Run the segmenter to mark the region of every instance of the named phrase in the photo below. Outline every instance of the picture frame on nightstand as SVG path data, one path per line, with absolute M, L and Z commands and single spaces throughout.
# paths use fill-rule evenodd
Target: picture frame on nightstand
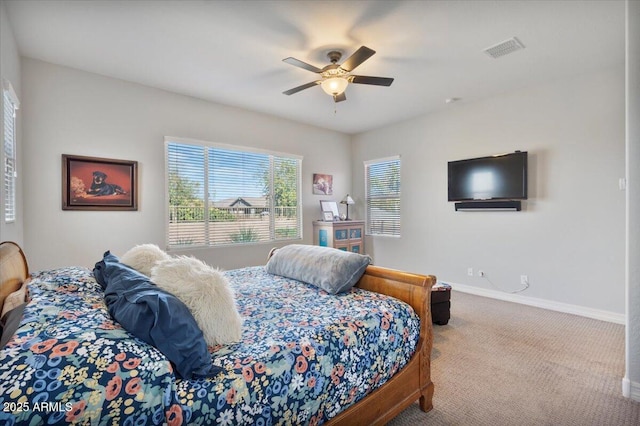
M 326 200 L 320 200 L 321 211 L 323 212 L 323 218 L 324 216 L 324 212 L 328 211 L 332 212 L 333 218 L 332 222 L 337 217 L 339 217 L 339 212 L 338 208 L 337 203 L 336 201 Z
M 329 222 L 333 222 L 334 220 L 334 216 L 332 211 L 322 211 L 323 221 Z

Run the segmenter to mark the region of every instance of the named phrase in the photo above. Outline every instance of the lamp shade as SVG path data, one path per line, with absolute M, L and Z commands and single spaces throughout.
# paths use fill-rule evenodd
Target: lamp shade
M 343 199 L 341 202 L 341 204 L 344 204 L 351 205 L 355 204 L 355 202 L 352 197 L 351 198 L 349 194 L 347 194 Z
M 340 77 L 332 77 L 326 79 L 322 81 L 321 86 L 325 93 L 329 95 L 334 96 L 339 95 L 345 91 L 348 85 L 347 79 Z

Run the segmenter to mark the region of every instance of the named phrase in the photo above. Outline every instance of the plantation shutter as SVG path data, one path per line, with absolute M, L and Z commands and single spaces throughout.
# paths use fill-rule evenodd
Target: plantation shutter
M 301 238 L 300 179 L 301 158 L 297 157 L 258 151 L 246 148 L 179 142 L 167 140 L 167 171 L 169 210 L 169 220 L 167 238 L 169 247 L 214 246 Z
M 277 225 L 274 228 L 274 233 L 273 238 L 276 240 L 283 240 L 296 238 L 301 238 L 301 210 L 300 206 L 301 202 L 300 189 L 300 161 L 293 158 L 279 157 L 273 157 L 273 182 L 270 190 L 272 195 L 270 199 L 273 203 L 274 217 L 279 219 Z
M 208 241 L 207 230 L 205 218 L 205 206 L 207 202 L 207 192 L 205 186 L 206 150 L 203 146 L 168 143 L 167 148 L 167 174 L 169 209 L 168 246 L 173 247 L 199 245 L 206 245 Z
M 366 220 L 366 232 L 370 235 L 377 235 L 400 236 L 400 216 L 401 212 L 400 199 L 401 195 L 400 180 L 400 156 L 365 162 Z
M 212 199 L 210 223 L 211 235 L 210 244 L 215 245 L 234 243 L 244 243 L 264 241 L 270 240 L 270 221 L 268 199 L 265 195 L 264 179 L 269 179 L 269 166 L 270 160 L 268 155 L 226 149 L 208 148 L 208 153 L 211 161 L 209 169 L 210 193 Z
M 16 111 L 19 107 L 19 103 L 11 84 L 3 79 L 3 115 L 4 129 L 3 152 L 4 168 L 3 181 L 4 203 L 4 218 L 5 222 L 13 222 L 16 218 L 16 189 L 17 171 L 16 164 L 17 160 L 16 145 Z

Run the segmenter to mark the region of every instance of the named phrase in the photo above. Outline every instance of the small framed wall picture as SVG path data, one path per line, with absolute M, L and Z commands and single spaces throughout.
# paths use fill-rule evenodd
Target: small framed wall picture
M 333 176 L 328 174 L 323 174 L 313 173 L 313 195 L 333 195 Z
M 132 161 L 70 155 L 62 154 L 62 210 L 138 210 L 137 194 L 137 161 Z
M 334 220 L 334 216 L 332 211 L 323 211 L 323 221 L 328 221 L 332 222 Z

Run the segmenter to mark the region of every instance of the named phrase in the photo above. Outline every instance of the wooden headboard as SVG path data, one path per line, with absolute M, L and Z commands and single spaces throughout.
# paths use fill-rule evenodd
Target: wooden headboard
M 29 273 L 27 261 L 24 253 L 20 247 L 16 243 L 9 241 L 0 243 L 0 311 L 6 296 L 15 291 L 28 279 Z

